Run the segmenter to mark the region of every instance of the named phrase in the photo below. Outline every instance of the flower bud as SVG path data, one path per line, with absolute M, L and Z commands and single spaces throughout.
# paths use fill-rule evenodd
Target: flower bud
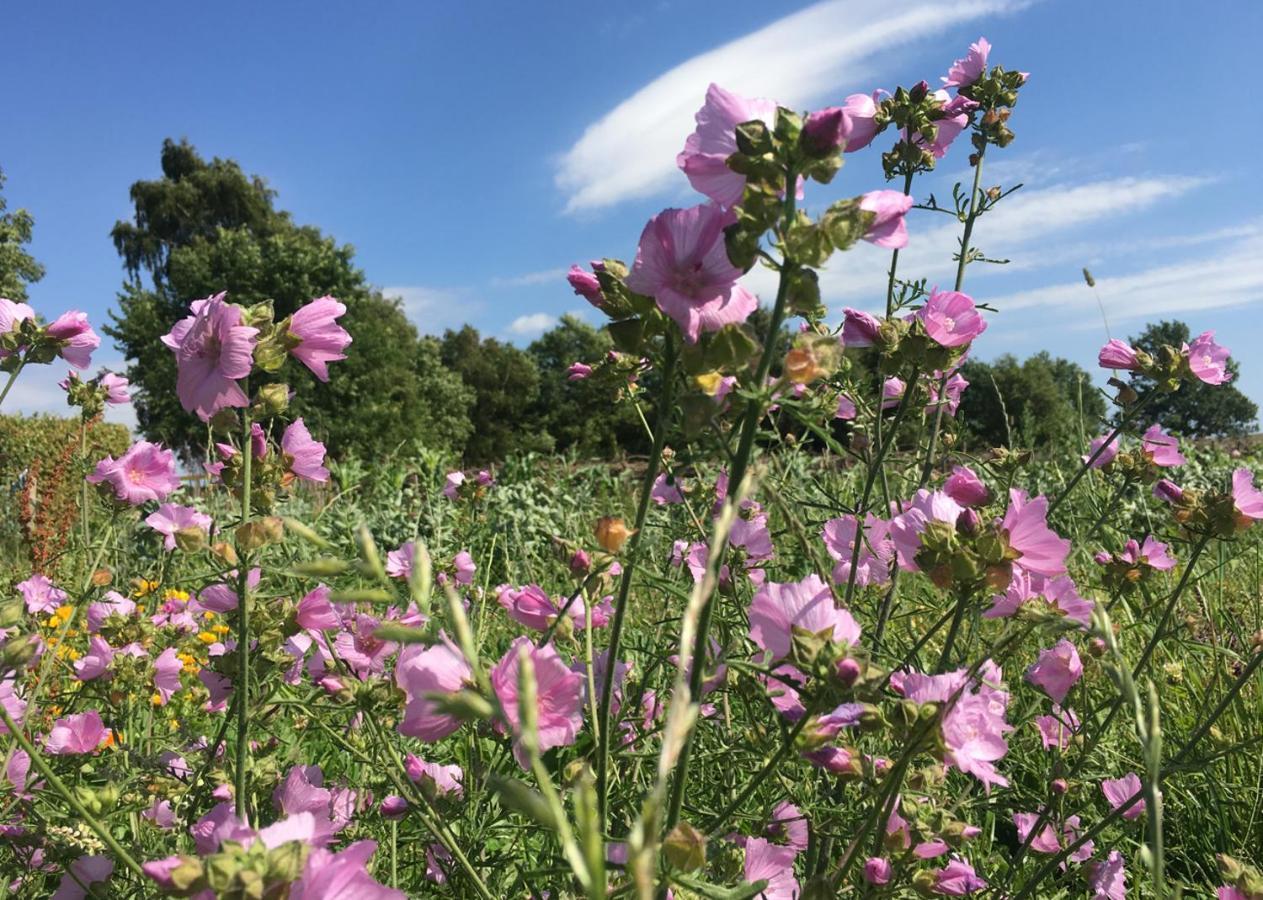
M 196 526 L 189 526 L 176 531 L 174 536 L 177 547 L 184 552 L 190 553 L 199 551 L 206 546 L 206 533 L 204 529 Z
M 39 647 L 39 639 L 34 635 L 27 634 L 10 639 L 0 648 L 0 673 L 23 669 L 35 656 Z
M 1172 504 L 1177 503 L 1183 499 L 1184 493 L 1180 487 L 1168 479 L 1161 479 L 1153 486 L 1153 494 L 1156 498 Z
M 884 885 L 890 881 L 892 874 L 892 867 L 888 860 L 878 857 L 868 858 L 865 863 L 863 871 L 863 877 L 866 882 L 873 885 Z
M 909 92 L 909 98 L 912 103 L 920 103 L 924 101 L 929 93 L 929 85 L 927 81 L 921 79 Z
M 681 821 L 672 829 L 663 842 L 664 853 L 673 867 L 686 872 L 698 869 L 705 863 L 706 851 L 706 837 L 688 822 Z
M 1065 779 L 1059 778 L 1052 781 L 1051 788 L 1054 794 L 1063 795 L 1067 793 L 1069 789 L 1068 783 Z
M 842 107 L 829 107 L 809 114 L 804 124 L 800 139 L 800 145 L 805 155 L 814 159 L 823 159 L 839 151 L 845 144 L 851 130 L 851 120 Z
M 596 538 L 601 547 L 609 553 L 618 553 L 622 548 L 632 533 L 622 518 L 618 517 L 606 516 L 598 520 L 595 531 Z
M 569 567 L 572 574 L 577 577 L 585 575 L 591 570 L 591 557 L 586 551 L 580 548 L 576 550 L 571 556 L 569 560 Z
M 844 687 L 851 687 L 858 679 L 862 673 L 862 669 L 859 663 L 850 657 L 846 657 L 839 660 L 835 665 L 835 675 Z
M 1093 638 L 1089 641 L 1088 650 L 1089 654 L 1095 658 L 1102 658 L 1105 654 L 1107 650 L 1107 644 L 1102 638 Z
M 958 516 L 956 522 L 956 528 L 959 533 L 966 536 L 976 536 L 981 530 L 982 521 L 980 516 L 977 511 L 971 508 L 965 508 Z
M 289 388 L 286 384 L 273 383 L 265 385 L 259 389 L 256 395 L 256 404 L 260 412 L 267 415 L 277 415 L 285 411 L 288 406 L 290 394 Z

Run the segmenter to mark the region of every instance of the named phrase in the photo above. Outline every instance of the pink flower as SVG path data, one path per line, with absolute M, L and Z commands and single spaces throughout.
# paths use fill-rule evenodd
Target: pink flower
M 695 343 L 701 332 L 715 331 L 728 324 L 744 322 L 757 306 L 757 298 L 736 282 L 743 273 L 728 259 L 723 229 L 735 221 L 735 216 L 712 205 L 700 205 L 686 209 L 666 209 L 650 220 L 642 233 L 635 261 L 627 279 L 628 287 L 640 293 L 653 296 L 658 306 L 678 324 L 689 343 Z
M 118 500 L 133 506 L 138 506 L 148 501 L 161 501 L 180 486 L 180 480 L 176 472 L 173 452 L 157 444 L 142 440 L 134 443 L 118 461 L 108 455 L 98 463 L 94 472 L 85 479 L 91 483 L 107 483 L 112 486 Z
M 829 640 L 854 645 L 859 642 L 861 629 L 848 610 L 836 608 L 830 588 L 814 573 L 798 582 L 788 583 L 766 582 L 756 593 L 749 609 L 750 637 L 757 645 L 770 653 L 773 660 L 783 659 L 791 653 L 793 631 L 799 629 L 814 634 L 824 634 Z
M 399 733 L 431 742 L 439 740 L 459 729 L 460 720 L 453 715 L 445 713 L 431 695 L 436 694 L 452 694 L 462 689 L 470 679 L 471 669 L 461 653 L 445 635 L 442 641 L 431 646 L 410 645 L 400 653 L 395 669 L 396 683 L 406 694 L 406 705 L 403 719 L 398 726 Z
M 346 306 L 331 296 L 325 296 L 313 300 L 301 307 L 293 314 L 289 328 L 289 336 L 298 340 L 298 345 L 290 349 L 290 353 L 316 375 L 323 383 L 328 381 L 327 363 L 346 359 L 344 350 L 352 341 L 350 334 L 335 321 L 346 313 Z
M 329 480 L 329 470 L 323 466 L 326 451 L 324 444 L 313 440 L 301 417 L 287 427 L 282 436 L 281 447 L 285 462 L 286 470 L 305 480 L 313 482 L 325 482 Z
M 1101 349 L 1098 356 L 1098 362 L 1101 367 L 1118 370 L 1137 371 L 1139 367 L 1137 352 L 1133 347 L 1118 339 L 1110 339 Z
M 198 600 L 203 608 L 217 613 L 235 610 L 238 606 L 239 598 L 235 588 L 238 576 L 237 570 L 233 570 L 230 574 L 233 580 L 231 584 L 224 582 L 213 584 L 203 589 L 198 596 Z M 261 569 L 255 566 L 247 574 L 247 585 L 252 591 L 259 585 L 261 578 Z
M 463 796 L 463 771 L 459 765 L 444 765 L 427 762 L 409 752 L 405 759 L 405 771 L 410 779 L 440 795 L 447 794 L 457 797 Z
M 87 611 L 87 628 L 90 633 L 96 633 L 111 615 L 129 616 L 135 612 L 136 606 L 134 602 L 115 591 L 108 591 L 104 596 L 103 600 L 90 604 Z
M 301 878 L 290 885 L 288 895 L 290 900 L 407 900 L 407 896 L 403 891 L 383 886 L 368 873 L 367 865 L 377 846 L 373 840 L 360 840 L 335 853 L 322 848 L 314 848 L 307 857 Z
M 941 159 L 954 141 L 969 124 L 968 110 L 973 102 L 961 97 L 951 99 L 945 90 L 934 91 L 934 96 L 943 106 L 944 117 L 935 122 L 937 132 L 933 141 L 928 144 L 919 132 L 911 140 L 916 146 L 930 150 L 935 159 Z M 906 141 L 909 137 L 905 128 L 901 135 Z
M 799 884 L 794 875 L 794 866 L 798 853 L 793 847 L 774 844 L 762 838 L 749 838 L 745 844 L 744 878 L 747 883 L 766 881 L 766 886 L 758 895 L 761 900 L 796 900 L 799 895 Z
M 886 885 L 892 877 L 892 867 L 888 860 L 880 857 L 873 857 L 866 860 L 862 874 L 865 882 L 875 885 Z
M 46 739 L 44 748 L 45 752 L 56 755 L 86 754 L 94 752 L 109 735 L 109 730 L 104 727 L 99 711 L 90 710 L 84 713 L 71 715 L 56 720 Z
M 1154 424 L 1147 429 L 1142 438 L 1142 451 L 1154 465 L 1161 467 L 1173 467 L 1183 465 L 1188 461 L 1180 452 L 1178 439 L 1164 432 L 1159 424 Z
M 1117 436 L 1106 445 L 1105 443 L 1108 436 L 1098 436 L 1091 441 L 1088 454 L 1081 457 L 1083 463 L 1090 468 L 1099 469 L 1107 467 L 1116 457 L 1119 451 L 1119 445 Z M 1098 454 L 1098 450 L 1104 446 L 1103 450 Z
M 942 80 L 944 87 L 965 87 L 971 85 L 981 77 L 986 71 L 988 57 L 991 47 L 985 37 L 980 37 L 976 43 L 971 44 L 967 55 L 963 58 L 956 60 L 950 68 L 948 73 Z
M 594 272 L 602 270 L 604 264 L 595 260 L 590 266 L 595 271 L 591 273 L 584 270 L 579 265 L 572 265 L 567 275 L 567 280 L 577 295 L 584 297 L 589 303 L 598 308 L 602 308 L 606 305 L 599 280 Z
M 34 311 L 28 304 L 16 302 L 0 296 L 0 337 L 17 329 L 22 321 L 35 319 Z M 0 360 L 11 355 L 10 351 L 0 348 Z
M 1152 536 L 1146 536 L 1143 544 L 1139 544 L 1133 539 L 1126 542 L 1123 552 L 1118 556 L 1121 560 L 1132 565 L 1143 565 L 1156 570 L 1165 571 L 1172 569 L 1177 563 L 1176 559 L 1169 554 L 1169 546 L 1159 541 Z
M 987 324 L 968 295 L 954 291 L 939 291 L 936 287 L 931 292 L 925 304 L 916 314 L 929 336 L 942 347 L 953 348 L 966 345 L 986 330 Z
M 884 381 L 882 395 L 883 395 L 882 406 L 882 410 L 891 409 L 897 407 L 906 389 L 906 385 L 904 381 L 895 376 L 891 376 Z
M 113 405 L 121 405 L 130 401 L 129 382 L 126 377 L 111 372 L 107 372 L 99 378 L 98 384 L 105 392 L 105 403 Z
M 944 483 L 943 491 L 963 507 L 974 508 L 983 506 L 989 502 L 991 494 L 989 490 L 976 473 L 968 467 L 962 466 L 954 466 L 952 473 Z
M 56 891 L 50 900 L 83 900 L 88 897 L 88 890 L 92 885 L 105 882 L 111 877 L 114 869 L 114 862 L 108 856 L 85 856 L 78 858 L 68 866 L 68 874 L 63 876 Z M 105 892 L 92 890 L 93 896 L 105 896 Z
M 307 630 L 320 631 L 338 630 L 343 623 L 330 602 L 331 589 L 323 584 L 318 586 L 301 599 L 296 610 L 296 621 L 300 627 Z
M 1059 613 L 1085 627 L 1089 627 L 1095 603 L 1080 596 L 1073 580 L 1067 574 L 1049 578 L 1017 568 L 1004 594 L 993 597 L 993 606 L 982 614 L 986 618 L 997 618 L 1015 615 L 1024 604 L 1035 601 L 1044 602 L 1051 610 Z
M 175 648 L 169 646 L 154 662 L 154 686 L 160 701 L 159 705 L 166 705 L 181 686 L 179 677 L 184 664 L 178 658 Z
M 809 114 L 804 121 L 801 136 L 802 147 L 808 156 L 819 159 L 832 155 L 847 144 L 852 125 L 846 110 L 842 107 L 828 107 Z
M 181 320 L 161 341 L 175 353 L 178 369 L 177 394 L 184 409 L 207 421 L 220 409 L 248 406 L 249 400 L 236 381 L 250 374 L 258 329 L 244 325 L 242 309 L 225 302 L 225 292 L 191 303 L 192 315 Z
M 169 801 L 154 798 L 150 808 L 141 813 L 142 817 L 151 822 L 160 829 L 167 830 L 173 827 L 177 820 L 173 809 Z
M 871 94 L 852 94 L 847 97 L 842 107 L 851 123 L 851 127 L 846 146 L 846 152 L 854 152 L 868 146 L 880 130 L 875 120 L 878 110 L 877 101 L 882 91 L 875 91 Z
M 16 723 L 22 724 L 27 705 L 24 699 L 17 695 L 14 689 L 15 683 L 15 678 L 11 675 L 5 678 L 0 678 L 0 705 Z M 9 734 L 7 726 L 0 720 L 0 736 Z
M 574 744 L 582 724 L 584 676 L 569 669 L 561 659 L 551 643 L 536 648 L 528 638 L 518 637 L 490 673 L 491 684 L 510 728 L 516 735 L 521 727 L 519 703 L 519 653 L 528 651 L 535 670 L 537 705 L 538 748 L 541 753 L 556 747 Z M 514 754 L 524 769 L 528 767 L 528 760 L 520 744 L 515 742 Z
M 798 807 L 784 800 L 773 809 L 772 818 L 764 832 L 768 838 L 800 852 L 806 849 L 808 844 L 808 822 Z
M 164 503 L 145 519 L 145 523 L 154 530 L 165 536 L 164 545 L 165 550 L 173 550 L 177 546 L 176 533 L 186 529 L 198 529 L 206 533 L 212 524 L 211 517 L 198 511 L 193 507 Z
M 654 482 L 650 496 L 654 503 L 660 506 L 683 503 L 684 499 L 678 483 L 666 473 L 661 473 Z
M 91 362 L 91 354 L 100 344 L 100 338 L 93 330 L 88 322 L 87 314 L 79 311 L 69 311 L 58 317 L 54 322 L 47 326 L 46 335 L 59 343 L 58 354 L 70 365 L 82 370 L 88 368 Z
M 684 172 L 693 188 L 727 209 L 741 201 L 746 177 L 728 168 L 727 159 L 737 151 L 736 126 L 749 121 L 761 120 L 771 129 L 775 126 L 777 103 L 771 100 L 742 98 L 712 83 L 707 91 L 705 103 L 695 115 L 696 129 L 687 139 L 683 150 L 677 155 L 677 164 Z
M 1032 851 L 1042 853 L 1057 853 L 1060 849 L 1060 844 L 1056 833 L 1049 822 L 1045 822 L 1043 827 L 1029 845 Z M 1025 842 L 1040 818 L 1039 813 L 1015 812 L 1012 817 L 1018 833 L 1019 840 Z
M 1216 896 L 1216 900 L 1251 900 L 1251 898 L 1234 886 L 1225 884 L 1217 888 Z
M 845 421 L 853 420 L 858 416 L 858 411 L 854 402 L 847 395 L 839 395 L 837 407 L 834 418 Z
M 1126 900 L 1126 878 L 1124 860 L 1120 852 L 1112 849 L 1104 861 L 1091 864 L 1088 868 L 1089 888 L 1092 892 L 1090 900 Z
M 1036 661 L 1026 672 L 1026 680 L 1044 691 L 1060 706 L 1071 687 L 1082 677 L 1083 667 L 1075 646 L 1069 641 L 1063 638 L 1054 646 L 1041 651 Z
M 67 595 L 43 574 L 36 573 L 16 585 L 17 590 L 22 594 L 28 612 L 33 615 L 49 613 L 54 611 L 66 601 Z
M 464 585 L 472 584 L 476 570 L 476 565 L 469 551 L 459 551 L 453 559 L 454 580 L 459 584 Z
M 935 871 L 935 882 L 932 889 L 934 893 L 952 896 L 964 896 L 986 888 L 988 883 L 976 874 L 972 866 L 965 859 L 953 858 L 946 867 Z
M 1042 495 L 1030 501 L 1022 490 L 1010 489 L 1010 506 L 1004 517 L 1001 528 L 1007 533 L 1009 546 L 1020 554 L 1014 565 L 1025 570 L 1050 577 L 1062 574 L 1066 571 L 1065 561 L 1070 549 L 1070 541 L 1059 537 L 1047 526 L 1048 499 Z
M 1046 750 L 1054 748 L 1063 751 L 1069 747 L 1071 739 L 1079 728 L 1079 720 L 1072 710 L 1062 710 L 1058 707 L 1054 707 L 1052 714 L 1037 717 L 1034 721 L 1040 733 L 1042 746 Z
M 1215 385 L 1226 383 L 1232 379 L 1232 373 L 1227 370 L 1227 362 L 1231 351 L 1214 341 L 1214 331 L 1205 331 L 1182 349 L 1190 370 L 1195 377 L 1205 383 Z
M 559 608 L 550 595 L 537 585 L 529 584 L 519 589 L 505 586 L 498 593 L 496 600 L 506 611 L 511 619 L 531 629 L 542 632 L 548 629 L 559 612 Z
M 416 550 L 415 542 L 409 540 L 396 549 L 387 553 L 385 564 L 385 570 L 388 576 L 403 579 L 411 578 Z
M 899 566 L 906 571 L 920 571 L 915 559 L 921 548 L 921 535 L 931 521 L 949 522 L 954 526 L 964 509 L 957 501 L 944 492 L 920 489 L 905 506 L 903 511 L 890 520 L 890 536 L 894 546 Z
M 905 247 L 908 242 L 908 233 L 905 220 L 906 214 L 913 204 L 912 197 L 899 191 L 889 190 L 876 190 L 861 195 L 859 207 L 862 211 L 873 213 L 875 217 L 862 238 L 880 247 L 896 249 Z
M 953 371 L 943 385 L 943 402 L 947 416 L 954 416 L 958 410 L 964 390 L 968 388 L 970 383 L 959 371 Z M 939 394 L 939 383 L 942 379 L 942 373 L 935 373 L 933 378 L 927 379 L 929 400 L 925 408 L 926 414 L 935 414 L 940 403 Z
M 844 309 L 844 323 L 842 337 L 844 345 L 849 348 L 856 348 L 872 346 L 878 339 L 882 322 L 871 314 L 857 310 L 848 307 Z
M 112 663 L 114 654 L 112 649 L 106 640 L 98 635 L 93 635 L 90 640 L 88 652 L 74 663 L 77 679 L 81 681 L 87 681 L 95 679 L 105 674 L 109 669 Z
M 461 488 L 465 482 L 465 475 L 461 470 L 448 472 L 445 478 L 445 485 L 442 491 L 443 495 L 450 500 L 455 501 L 459 499 Z
M 1113 810 L 1117 810 L 1125 803 L 1142 790 L 1142 783 L 1139 777 L 1132 771 L 1118 779 L 1104 779 L 1101 783 L 1102 792 Z M 1121 814 L 1123 819 L 1130 820 L 1137 819 L 1145 813 L 1146 803 L 1144 799 L 1140 799 Z
M 1160 479 L 1154 485 L 1152 492 L 1154 497 L 1168 503 L 1178 503 L 1183 497 L 1183 489 L 1169 479 Z M 1234 488 L 1235 486 L 1235 475 L 1234 477 Z
M 577 382 L 587 379 L 593 373 L 593 367 L 581 362 L 574 362 L 567 368 L 567 380 L 570 382 Z
M 1237 529 L 1241 530 L 1249 526 L 1251 522 L 1263 519 L 1263 492 L 1254 487 L 1253 471 L 1245 468 L 1239 468 L 1234 471 L 1232 478 L 1232 495 L 1237 516 Z
M 894 549 L 889 537 L 889 523 L 870 513 L 866 517 L 854 581 L 859 587 L 889 583 L 891 565 L 894 555 Z M 851 514 L 826 521 L 822 534 L 828 553 L 837 563 L 832 572 L 833 581 L 837 584 L 847 584 L 851 577 L 851 562 L 855 548 L 856 517 Z

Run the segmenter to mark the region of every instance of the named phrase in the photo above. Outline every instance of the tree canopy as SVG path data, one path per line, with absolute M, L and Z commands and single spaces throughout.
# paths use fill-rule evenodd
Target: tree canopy
M 1020 446 L 1029 448 L 1062 447 L 1068 442 L 1078 442 L 1081 434 L 1092 436 L 1106 413 L 1105 401 L 1093 385 L 1090 374 L 1073 362 L 1042 352 L 1022 361 L 1007 353 L 990 363 L 976 360 L 967 361 L 960 370 L 971 386 L 963 393 L 958 413 L 967 441 L 974 447 Z
M 0 297 L 23 303 L 27 298 L 27 285 L 39 281 L 45 274 L 44 267 L 25 249 L 33 237 L 34 217 L 24 208 L 9 213 L 3 191 L 5 180 L 5 174 L 0 169 Z

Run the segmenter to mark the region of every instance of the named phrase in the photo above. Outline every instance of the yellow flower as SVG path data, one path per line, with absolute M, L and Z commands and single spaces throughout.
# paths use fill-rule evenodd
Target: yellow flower
M 215 614 L 212 610 L 207 610 L 203 612 L 203 618 L 209 621 L 215 618 Z
M 207 631 L 202 631 L 197 636 L 200 641 L 206 644 L 213 644 L 219 639 L 214 633 Z
M 154 692 L 150 698 L 151 704 L 157 706 L 162 705 L 162 698 L 160 694 Z
M 230 626 L 221 623 L 213 626 L 211 630 L 217 634 L 222 635 L 228 634 L 231 630 Z
M 188 601 L 190 597 L 189 592 L 178 589 L 170 588 L 165 590 L 163 596 L 164 600 L 173 600 Z

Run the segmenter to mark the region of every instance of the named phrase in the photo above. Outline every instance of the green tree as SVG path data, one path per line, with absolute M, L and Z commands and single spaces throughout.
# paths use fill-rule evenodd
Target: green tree
M 1240 372 L 1238 363 L 1230 358 L 1226 365 L 1234 378 L 1224 385 L 1211 385 L 1198 381 L 1185 383 L 1175 392 L 1158 394 L 1146 408 L 1146 416 L 1156 421 L 1168 430 L 1189 437 L 1237 436 L 1251 432 L 1258 414 L 1258 407 L 1234 385 Z M 1129 339 L 1134 347 L 1154 355 L 1164 344 L 1179 347 L 1190 340 L 1190 330 L 1186 323 L 1178 321 L 1162 321 L 1148 325 L 1140 335 Z M 1151 380 L 1135 373 L 1131 380 L 1132 387 L 1139 393 L 1146 393 L 1154 385 Z
M 514 453 L 552 450 L 552 439 L 531 416 L 540 393 L 540 374 L 531 355 L 511 345 L 489 338 L 482 339 L 476 329 L 467 325 L 457 331 L 448 330 L 442 339 L 441 358 L 443 365 L 456 374 L 474 394 L 474 402 L 470 412 L 471 432 L 465 446 L 465 457 L 470 463 L 481 464 L 500 460 Z
M 607 331 L 593 328 L 573 316 L 564 315 L 558 325 L 533 342 L 527 349 L 539 371 L 539 391 L 531 416 L 537 427 L 550 435 L 557 450 L 575 450 L 581 455 L 611 458 L 623 453 L 645 453 L 649 449 L 643 428 L 629 404 L 614 402 L 611 385 L 598 378 L 569 382 L 568 369 L 573 362 L 596 363 L 613 347 Z
M 7 213 L 7 203 L 2 192 L 6 179 L 4 173 L 0 169 L 0 296 L 20 303 L 27 299 L 27 285 L 39 281 L 45 274 L 45 268 L 28 253 L 25 246 L 31 242 L 34 224 L 33 216 L 24 208 Z
M 990 363 L 974 360 L 966 361 L 960 372 L 971 384 L 963 394 L 957 417 L 970 447 L 1009 446 L 1013 445 L 1040 449 L 1062 447 L 1079 443 L 1081 434 L 1092 436 L 1106 411 L 1104 400 L 1093 386 L 1089 373 L 1073 362 L 1042 352 L 1020 362 L 1008 353 Z
M 205 426 L 181 408 L 174 390 L 176 372 L 172 355 L 159 340 L 188 311 L 189 301 L 222 291 L 243 305 L 271 300 L 280 319 L 315 297 L 332 294 L 348 306 L 342 324 L 354 338 L 345 361 L 332 366 L 330 383 L 321 384 L 301 366 L 288 366 L 283 375 L 294 392 L 293 414 L 304 416 L 314 433 L 322 436 L 334 456 L 353 454 L 371 457 L 413 440 L 435 448 L 459 452 L 469 431 L 467 412 L 473 397 L 457 376 L 439 366 L 434 341 L 422 341 L 396 302 L 371 289 L 354 262 L 354 250 L 311 226 L 294 225 L 289 214 L 273 207 L 275 194 L 259 176 L 247 177 L 233 160 L 203 160 L 189 144 L 167 140 L 162 147 L 162 178 L 133 184 L 134 221 L 117 223 L 112 235 L 129 276 L 119 297 L 120 312 L 106 330 L 127 357 L 139 427 L 148 437 L 162 440 L 191 458 L 202 455 L 206 440 Z

